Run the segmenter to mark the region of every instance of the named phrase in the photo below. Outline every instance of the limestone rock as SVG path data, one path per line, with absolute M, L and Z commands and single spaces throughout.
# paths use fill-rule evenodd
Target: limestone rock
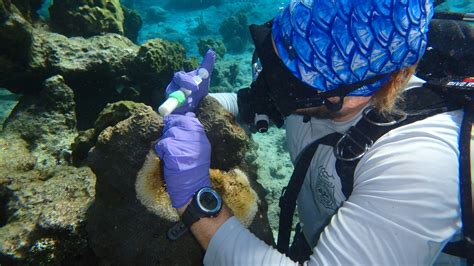
M 154 39 L 148 41 L 141 46 L 136 57 L 132 77 L 135 80 L 140 82 L 141 90 L 141 100 L 150 105 L 152 104 L 156 106 L 164 100 L 164 90 L 172 78 L 175 72 L 181 70 L 186 62 L 186 56 L 184 48 L 181 44 L 170 42 L 160 39 Z
M 112 264 L 147 264 L 200 265 L 202 261 L 202 250 L 191 234 L 187 233 L 177 241 L 169 241 L 166 237 L 166 232 L 173 224 L 169 219 L 165 219 L 150 212 L 138 201 L 135 186 L 138 172 L 142 167 L 153 143 L 160 137 L 163 124 L 162 118 L 149 107 L 112 126 L 107 127 L 100 133 L 94 148 L 90 151 L 87 161 L 97 176 L 96 195 L 96 200 L 91 208 L 88 223 L 88 231 L 90 239 L 90 244 L 94 251 L 104 262 Z M 228 166 L 239 165 L 238 158 L 242 159 L 242 147 L 237 148 L 232 145 L 244 144 L 248 141 L 231 122 L 222 120 L 232 117 L 201 114 L 201 122 L 206 125 L 208 130 L 217 130 L 221 132 L 212 134 L 208 131 L 208 136 L 221 139 L 231 144 L 213 142 L 222 145 L 217 149 L 226 149 L 236 151 L 238 155 L 233 157 L 228 161 L 213 157 L 217 161 L 213 165 Z M 264 202 L 259 202 L 257 212 L 250 227 L 252 231 L 268 243 L 272 243 L 272 235 L 266 215 L 266 206 Z M 251 175 L 250 184 L 260 199 L 264 198 L 263 189 L 255 181 L 255 176 Z M 204 105 L 200 112 L 218 112 L 223 111 L 210 105 Z M 219 123 L 215 127 L 210 123 Z M 209 119 L 207 122 L 202 119 Z
M 238 125 L 233 115 L 229 113 L 213 98 L 207 95 L 200 103 L 196 111 L 196 115 L 203 125 L 212 147 L 211 162 L 211 168 L 226 170 L 233 169 L 244 161 L 245 154 L 250 144 L 250 140 L 243 129 Z
M 0 65 L 0 80 L 0 86 L 4 87 L 13 92 L 36 92 L 41 89 L 34 84 L 40 84 L 44 79 L 57 74 L 62 75 L 69 84 L 75 84 L 90 85 L 91 81 L 102 82 L 109 80 L 115 80 L 126 74 L 139 49 L 128 38 L 115 34 L 108 34 L 101 36 L 96 36 L 86 39 L 80 37 L 68 38 L 62 35 L 41 30 L 31 30 L 29 24 L 14 24 L 10 27 L 0 26 L 0 37 L 6 38 L 0 43 L 0 47 L 7 51 L 6 55 L 0 54 L 0 60 L 6 63 Z M 16 16 L 11 15 L 8 20 L 12 20 Z
M 138 35 L 141 28 L 143 24 L 143 21 L 139 13 L 135 10 L 127 8 L 123 6 L 122 7 L 124 15 L 124 35 L 135 43 L 137 43 Z
M 34 84 L 40 84 L 45 79 L 53 75 L 59 74 L 63 76 L 67 84 L 74 90 L 76 98 L 78 122 L 79 128 L 84 129 L 90 128 L 100 112 L 107 103 L 133 98 L 151 105 L 157 105 L 163 100 L 164 90 L 174 72 L 179 70 L 188 65 L 189 60 L 185 60 L 185 54 L 184 49 L 181 45 L 157 39 L 146 43 L 141 47 L 134 45 L 128 38 L 115 34 L 107 34 L 86 39 L 79 37 L 68 38 L 59 34 L 46 32 L 41 30 L 34 30 L 32 34 L 32 44 L 21 54 L 30 54 L 26 60 L 20 60 L 20 53 L 13 62 L 20 62 L 18 66 L 10 64 L 0 65 L 0 85 L 14 92 L 22 92 L 37 93 L 41 88 Z M 0 63 L 2 58 L 0 53 Z
M 143 111 L 134 115 L 101 132 L 95 146 L 90 153 L 88 158 L 89 164 L 98 177 L 96 188 L 96 200 L 90 211 L 88 226 L 88 231 L 90 238 L 90 244 L 96 254 L 103 260 L 110 263 L 123 265 L 132 264 L 163 264 L 190 265 L 194 258 L 201 258 L 201 252 L 196 249 L 190 249 L 166 240 L 165 228 L 171 227 L 171 223 L 159 219 L 150 213 L 137 201 L 135 191 L 135 181 L 137 172 L 141 167 L 152 144 L 161 134 L 162 119 L 149 107 Z M 192 237 L 187 236 L 188 243 L 196 244 Z
M 94 124 L 94 128 L 79 132 L 79 134 L 72 145 L 72 158 L 74 165 L 81 165 L 87 157 L 89 151 L 95 144 L 97 140 L 98 134 L 108 127 L 113 126 L 135 114 L 146 111 L 150 108 L 143 104 L 129 101 L 118 102 L 109 104 L 102 110 Z
M 24 72 L 24 65 L 28 63 L 28 52 L 33 40 L 32 33 L 32 25 L 25 19 L 24 19 L 19 10 L 7 0 L 0 0 L 0 82 L 0 87 L 12 88 L 21 84 L 24 78 L 29 75 Z
M 63 35 L 41 31 L 35 31 L 33 44 L 31 48 L 31 56 L 27 67 L 22 71 L 32 76 L 26 79 L 23 87 L 20 82 L 16 88 L 28 91 L 37 91 L 38 89 L 31 86 L 37 78 L 44 77 L 50 74 L 59 74 L 63 76 L 67 84 L 74 90 L 76 98 L 78 118 L 78 125 L 81 129 L 90 127 L 97 117 L 97 115 L 107 103 L 117 101 L 122 97 L 118 88 L 123 87 L 130 83 L 127 73 L 129 73 L 138 51 L 138 47 L 125 37 L 115 34 L 108 34 L 101 36 L 96 36 L 86 39 L 79 37 L 68 38 Z M 12 73 L 13 77 L 18 74 Z
M 76 168 L 64 166 L 45 169 L 39 171 L 35 170 L 24 172 L 15 172 L 7 174 L 0 174 L 0 196 L 2 224 L 0 224 L 0 256 L 6 265 L 28 262 L 34 264 L 59 264 L 67 259 L 79 261 L 83 258 L 91 256 L 88 249 L 85 227 L 87 211 L 94 198 L 95 190 L 95 176 L 89 168 Z
M 91 36 L 103 33 L 115 33 L 123 35 L 124 33 L 124 14 L 119 0 L 85 0 L 81 1 L 73 0 L 57 0 L 49 7 L 51 23 L 58 31 L 68 36 Z
M 27 171 L 31 170 L 35 167 L 36 161 L 35 157 L 29 151 L 27 142 L 17 136 L 4 136 L 4 135 L 0 137 L 0 175 L 8 174 L 9 173 L 19 171 Z
M 81 166 L 87 158 L 88 153 L 90 149 L 94 146 L 97 139 L 97 134 L 95 128 L 90 128 L 90 129 L 78 132 L 78 136 L 73 140 L 75 141 L 71 144 L 72 154 L 72 164 L 76 166 Z
M 135 60 L 135 65 L 143 67 L 136 68 L 134 77 L 137 79 L 146 80 L 150 83 L 163 83 L 162 77 L 167 77 L 166 82 L 169 82 L 174 72 L 181 69 L 185 60 L 185 52 L 184 48 L 181 44 L 170 42 L 160 39 L 154 39 L 148 41 L 141 46 L 138 52 L 138 54 Z
M 126 37 L 112 33 L 91 37 L 86 39 L 82 37 L 67 37 L 60 34 L 48 32 L 38 27 L 34 27 L 24 18 L 15 6 L 6 0 L 1 0 L 0 11 L 0 20 L 4 21 L 0 26 L 0 85 L 15 93 L 37 93 L 42 89 L 41 84 L 45 79 L 55 75 L 63 75 L 65 82 L 75 91 L 78 126 L 82 130 L 92 127 L 97 116 L 107 103 L 123 100 L 133 100 L 156 106 L 163 100 L 164 90 L 172 77 L 173 73 L 190 65 L 186 57 L 184 49 L 181 45 L 157 39 L 148 42 L 140 47 L 136 45 Z
M 101 112 L 98 117 L 95 123 L 94 128 L 97 132 L 101 132 L 109 126 L 113 126 L 122 121 L 130 117 L 135 114 L 143 113 L 149 111 L 149 107 L 142 103 L 138 103 L 130 101 L 119 101 L 121 102 L 112 103 L 108 104 Z
M 223 42 L 219 40 L 211 39 L 200 39 L 198 42 L 197 47 L 198 45 L 198 50 L 201 56 L 204 56 L 208 50 L 209 49 L 213 49 L 216 53 L 219 58 L 224 58 L 224 56 L 226 52 L 226 48 Z
M 115 34 L 108 34 L 100 36 L 95 36 L 87 39 L 79 37 L 68 38 L 62 35 L 58 34 L 41 31 L 35 31 L 35 42 L 33 46 L 30 65 L 33 71 L 44 72 L 49 71 L 63 75 L 68 80 L 78 77 L 83 78 L 87 76 L 95 78 L 105 78 L 109 75 L 118 77 L 126 73 L 128 68 L 136 55 L 138 48 L 128 39 L 122 36 Z
M 59 75 L 50 78 L 44 82 L 44 88 L 38 96 L 32 95 L 25 95 L 14 109 L 4 125 L 4 134 L 8 135 L 17 136 L 27 142 L 38 162 L 38 165 L 45 166 L 51 166 L 61 164 L 67 164 L 70 160 L 70 145 L 77 134 L 76 129 L 76 120 L 74 96 L 73 90 L 65 84 L 63 78 Z
M 211 86 L 210 91 L 215 92 L 233 92 L 237 88 L 241 88 L 245 86 L 246 82 L 241 75 L 239 75 L 240 71 L 240 67 L 238 62 L 231 60 L 220 60 L 215 63 L 214 68 L 211 79 Z
M 250 34 L 248 30 L 248 20 L 247 16 L 244 11 L 240 11 L 223 21 L 219 29 L 222 36 L 225 44 L 228 51 L 236 53 L 244 52 L 250 42 L 251 38 Z

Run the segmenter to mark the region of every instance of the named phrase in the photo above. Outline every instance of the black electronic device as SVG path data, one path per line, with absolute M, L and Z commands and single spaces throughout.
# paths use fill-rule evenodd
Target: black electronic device
M 190 204 L 188 206 L 182 215 L 181 219 L 184 225 L 188 228 L 193 224 L 202 218 L 207 217 L 213 217 L 217 216 L 220 211 L 222 207 L 222 199 L 218 192 L 213 189 L 209 187 L 203 187 L 195 193 Z

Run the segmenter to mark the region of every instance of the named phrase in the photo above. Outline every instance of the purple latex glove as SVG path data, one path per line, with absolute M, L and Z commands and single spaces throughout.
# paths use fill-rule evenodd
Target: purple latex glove
M 210 48 L 205 55 L 202 62 L 199 68 L 195 70 L 187 73 L 183 71 L 177 72 L 174 75 L 172 82 L 167 86 L 166 91 L 167 96 L 173 92 L 182 88 L 192 91 L 191 95 L 187 97 L 186 103 L 179 107 L 174 110 L 173 114 L 184 114 L 188 112 L 194 112 L 197 106 L 203 97 L 207 95 L 210 83 L 210 79 L 213 70 L 216 57 L 216 53 Z M 205 68 L 209 74 L 209 78 L 203 79 L 201 83 L 198 86 L 193 79 L 194 76 L 198 75 L 198 69 L 201 68 Z
M 202 125 L 196 117 L 194 113 L 186 113 L 186 115 L 176 115 L 172 114 L 164 117 L 164 127 L 162 137 L 155 146 L 155 150 L 162 161 L 164 166 L 164 175 L 168 193 L 169 194 L 174 208 L 179 208 L 183 206 L 192 198 L 193 194 L 201 188 L 206 186 L 210 186 L 210 179 L 209 174 L 211 154 L 211 147 Z

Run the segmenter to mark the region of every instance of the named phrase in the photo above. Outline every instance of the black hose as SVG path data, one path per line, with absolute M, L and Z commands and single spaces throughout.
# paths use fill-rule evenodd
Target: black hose
M 467 13 L 449 12 L 436 12 L 433 18 L 438 19 L 458 20 L 461 21 L 474 22 L 474 13 Z

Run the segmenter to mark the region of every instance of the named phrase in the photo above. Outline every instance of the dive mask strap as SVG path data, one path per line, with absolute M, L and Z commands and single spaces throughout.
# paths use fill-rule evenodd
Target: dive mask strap
M 262 25 L 252 25 L 249 27 L 256 49 L 252 59 L 253 66 L 255 66 L 259 58 L 262 68 L 254 71 L 254 80 L 258 76 L 264 76 L 268 89 L 267 89 L 275 104 L 282 116 L 287 116 L 298 109 L 310 108 L 325 105 L 331 112 L 339 111 L 342 107 L 346 96 L 352 92 L 366 85 L 372 84 L 389 76 L 391 74 L 383 74 L 352 84 L 345 85 L 345 84 L 340 85 L 334 90 L 324 92 L 320 92 L 315 88 L 307 84 L 295 76 L 286 66 L 276 52 L 273 43 L 271 35 L 271 30 L 272 20 Z M 338 97 L 339 101 L 335 103 L 327 100 L 332 97 Z

